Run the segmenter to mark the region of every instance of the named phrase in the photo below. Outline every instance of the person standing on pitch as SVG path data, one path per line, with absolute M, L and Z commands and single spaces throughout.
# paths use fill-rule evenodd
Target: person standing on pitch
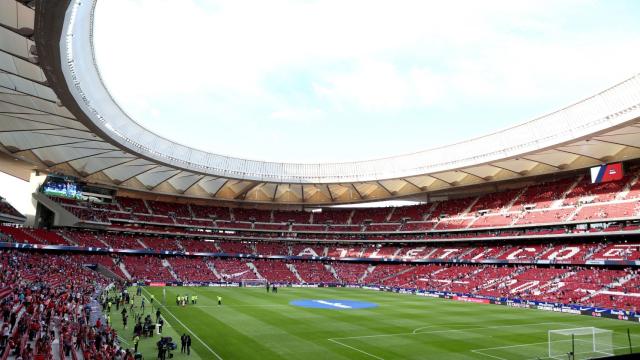
M 186 353 L 186 334 L 183 334 L 181 337 L 181 353 Z
M 187 335 L 186 340 L 186 345 L 187 355 L 190 355 L 190 351 L 191 343 L 192 342 L 191 339 L 190 335 Z
M 138 347 L 140 339 L 139 335 L 136 334 L 133 339 L 134 347 L 134 353 L 137 353 L 138 351 Z
M 221 296 L 217 296 L 218 304 L 218 306 L 222 305 L 222 298 Z

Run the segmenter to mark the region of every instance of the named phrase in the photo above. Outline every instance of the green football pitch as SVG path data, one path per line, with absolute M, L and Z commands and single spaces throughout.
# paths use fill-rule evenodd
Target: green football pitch
M 592 327 L 611 330 L 610 343 L 616 355 L 630 352 L 626 329 L 630 329 L 632 344 L 640 350 L 640 325 L 630 322 L 484 304 L 465 303 L 450 300 L 349 288 L 281 288 L 277 294 L 269 293 L 260 288 L 166 287 L 167 305 L 162 305 L 163 288 L 144 288 L 143 295 L 148 299 L 153 294 L 167 324 L 162 336 L 170 336 L 179 344 L 174 359 L 346 359 L 482 359 L 486 360 L 529 359 L 549 359 L 548 330 Z M 319 300 L 330 305 L 344 301 L 374 302 L 378 307 L 362 309 L 324 309 L 293 306 L 289 303 L 296 300 Z M 111 315 L 112 322 L 126 346 L 131 346 L 132 319 L 127 330 L 123 329 L 120 316 L 114 308 Z M 156 359 L 155 343 L 158 339 L 157 335 L 154 339 L 142 339 L 140 349 L 146 359 Z M 191 334 L 193 346 L 190 356 L 180 353 L 179 337 L 184 333 Z M 175 305 L 175 296 L 198 294 L 198 304 L 183 307 Z M 586 346 L 578 346 L 576 360 L 605 354 L 582 351 Z M 561 340 L 553 350 L 570 350 L 570 341 L 564 345 Z M 217 296 L 222 296 L 223 306 L 217 306 Z M 154 312 L 147 301 L 146 313 Z M 556 359 L 568 359 L 565 354 Z M 135 304 L 139 310 L 140 297 Z

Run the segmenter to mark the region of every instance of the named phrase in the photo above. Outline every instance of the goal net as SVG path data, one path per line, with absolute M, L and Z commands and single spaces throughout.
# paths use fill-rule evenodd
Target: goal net
M 592 327 L 577 328 L 552 330 L 548 330 L 548 344 L 549 358 L 575 360 L 596 358 L 610 355 L 614 355 L 613 338 L 613 331 L 609 330 Z
M 266 287 L 267 283 L 267 279 L 245 279 L 241 281 L 241 286 L 246 287 Z

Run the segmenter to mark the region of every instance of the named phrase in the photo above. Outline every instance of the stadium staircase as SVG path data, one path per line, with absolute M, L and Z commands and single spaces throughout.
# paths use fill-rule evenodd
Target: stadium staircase
M 350 225 L 352 224 L 352 220 L 355 214 L 356 209 L 353 209 L 350 213 L 348 218 L 346 224 Z
M 617 194 L 616 195 L 615 200 L 624 200 L 631 190 L 632 187 L 637 183 L 638 179 L 640 176 L 640 174 L 635 174 L 630 180 L 621 191 Z
M 567 217 L 562 220 L 568 222 L 573 220 L 578 214 L 582 209 L 585 206 L 583 205 L 578 205 Z
M 154 214 L 153 210 L 152 212 L 152 207 L 150 207 L 147 201 L 147 200 L 144 199 L 142 200 L 144 205 L 146 209 L 149 214 Z
M 221 280 L 222 278 L 222 277 L 215 267 L 211 262 L 207 261 L 206 264 L 206 265 L 212 272 L 216 277 L 217 279 Z
M 126 268 L 126 267 L 123 261 L 116 265 L 118 266 L 127 279 L 128 280 L 132 280 L 132 277 Z M 116 263 L 116 261 L 117 260 L 113 259 L 114 263 Z
M 304 283 L 305 282 L 298 272 L 294 264 L 288 263 L 286 265 L 289 269 L 295 276 L 300 283 Z
M 508 212 L 521 197 L 527 190 L 529 188 L 525 187 L 521 190 L 521 191 L 517 193 L 509 203 L 502 208 L 500 212 L 503 213 L 504 213 Z
M 336 280 L 336 281 L 340 281 L 340 279 L 337 273 L 337 272 L 334 267 L 330 264 L 325 264 L 325 268 L 331 273 Z
M 396 209 L 396 207 L 392 207 L 391 210 L 385 218 L 384 221 L 386 222 L 390 222 L 391 219 Z
M 572 192 L 580 183 L 584 177 L 584 175 L 581 175 L 577 177 L 577 178 L 562 194 L 557 200 L 553 202 L 551 206 L 548 208 L 553 209 L 557 209 L 561 207 L 562 207 L 568 194 Z
M 71 238 L 72 237 L 67 236 L 67 234 L 62 231 L 58 231 L 58 235 L 64 239 L 70 244 L 73 246 L 79 246 L 79 244 Z
M 632 280 L 637 278 L 639 276 L 635 274 L 627 274 L 626 276 L 618 279 L 608 284 L 601 289 L 597 291 L 590 293 L 586 296 L 581 299 L 582 302 L 585 302 L 594 297 L 601 294 L 610 295 L 614 295 L 620 293 L 620 292 L 615 291 L 615 288 L 621 287 L 625 284 Z
M 148 249 L 149 248 L 141 239 L 137 238 L 135 239 L 137 243 L 141 245 L 144 249 Z
M 247 262 L 246 264 L 256 276 L 258 279 L 262 280 L 266 280 L 260 273 L 255 265 L 251 262 Z
M 518 268 L 510 273 L 502 277 L 498 277 L 490 280 L 485 283 L 480 285 L 479 288 L 482 289 L 489 289 L 495 286 L 499 286 L 502 283 L 511 279 L 516 276 L 521 272 Z M 483 271 L 487 270 L 483 267 Z
M 467 217 L 473 208 L 479 200 L 480 200 L 481 196 L 477 196 L 477 197 L 473 199 L 469 205 L 460 213 L 458 217 L 463 218 L 463 217 Z
M 104 240 L 101 236 L 96 235 L 95 238 L 100 242 L 106 246 L 104 247 L 111 248 L 111 245 L 105 241 Z
M 100 273 L 101 274 L 110 279 L 112 279 L 118 281 L 123 280 L 120 276 L 113 272 L 112 270 L 101 264 L 96 264 L 96 272 Z
M 408 268 L 404 269 L 403 270 L 396 273 L 391 274 L 382 278 L 380 282 L 383 283 L 390 279 L 401 276 L 402 275 L 409 272 L 414 271 L 414 268 L 412 267 L 406 267 Z
M 359 279 L 359 283 L 364 283 L 364 281 L 367 277 L 370 274 L 375 270 L 376 266 L 374 265 L 370 265 Z
M 180 281 L 181 280 L 167 259 L 162 259 L 162 264 L 169 272 L 176 281 Z

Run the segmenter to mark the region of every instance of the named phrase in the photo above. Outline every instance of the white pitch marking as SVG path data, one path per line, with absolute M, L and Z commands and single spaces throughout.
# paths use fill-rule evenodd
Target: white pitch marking
M 422 327 L 414 329 L 412 333 L 415 334 L 425 333 L 420 330 L 422 330 L 431 328 L 444 327 L 468 327 L 473 325 L 465 324 L 452 324 L 450 325 L 446 324 L 442 324 L 440 325 L 434 325 Z M 472 329 L 468 329 L 466 330 L 470 330 Z
M 507 360 L 507 359 L 500 357 L 484 353 L 478 350 L 471 350 L 471 352 L 485 356 L 501 360 Z
M 488 348 L 479 349 L 475 349 L 471 350 L 472 352 L 487 356 L 489 357 L 502 359 L 502 358 L 492 355 L 484 353 L 484 351 L 491 350 L 495 350 L 512 348 L 529 346 L 534 345 L 548 344 L 548 342 L 539 342 L 537 343 L 530 343 L 514 345 L 505 346 Z M 622 349 L 629 349 L 625 345 L 620 347 L 612 347 L 613 350 Z M 528 360 L 547 359 L 552 359 L 548 357 L 535 357 L 537 358 L 526 359 Z M 587 352 L 579 352 L 575 354 L 584 354 L 593 352 L 592 350 Z M 598 353 L 609 354 L 603 352 L 594 351 Z M 582 340 L 577 340 L 580 341 L 586 342 L 588 341 Z
M 164 307 L 167 312 L 185 329 L 189 332 L 208 350 L 219 360 L 223 360 L 223 358 L 221 357 L 211 348 L 201 339 L 189 328 L 183 323 L 174 315 L 171 312 L 168 308 L 160 303 L 158 304 L 163 307 Z M 146 293 L 150 295 L 148 291 L 145 289 L 143 289 Z
M 548 342 L 541 342 L 537 343 L 532 343 L 513 345 L 497 347 L 486 348 L 480 349 L 475 349 L 471 351 L 481 351 L 499 349 L 504 349 L 518 347 L 528 346 L 533 345 L 548 344 Z
M 392 334 L 386 334 L 370 335 L 335 338 L 331 338 L 334 339 L 340 340 L 351 339 L 367 338 L 378 337 L 383 337 L 398 336 L 407 335 L 430 334 L 440 333 L 455 332 L 462 332 L 472 330 L 477 330 L 494 329 L 515 327 L 530 326 L 544 325 L 555 324 L 562 324 L 564 323 L 552 322 L 544 322 L 540 323 L 524 324 L 510 325 L 487 327 L 480 327 L 476 326 L 472 328 L 462 329 L 454 329 L 440 330 L 420 332 L 396 333 Z M 470 324 L 466 326 L 475 326 Z
M 379 360 L 384 360 L 384 359 L 375 355 L 371 354 L 367 352 L 352 346 L 345 344 L 334 339 L 328 339 L 328 341 L 330 341 L 340 345 L 346 347 L 364 354 Z
M 333 303 L 328 301 L 322 300 L 312 300 L 315 302 L 321 304 L 339 308 L 346 309 L 350 309 L 353 307 L 339 303 Z

